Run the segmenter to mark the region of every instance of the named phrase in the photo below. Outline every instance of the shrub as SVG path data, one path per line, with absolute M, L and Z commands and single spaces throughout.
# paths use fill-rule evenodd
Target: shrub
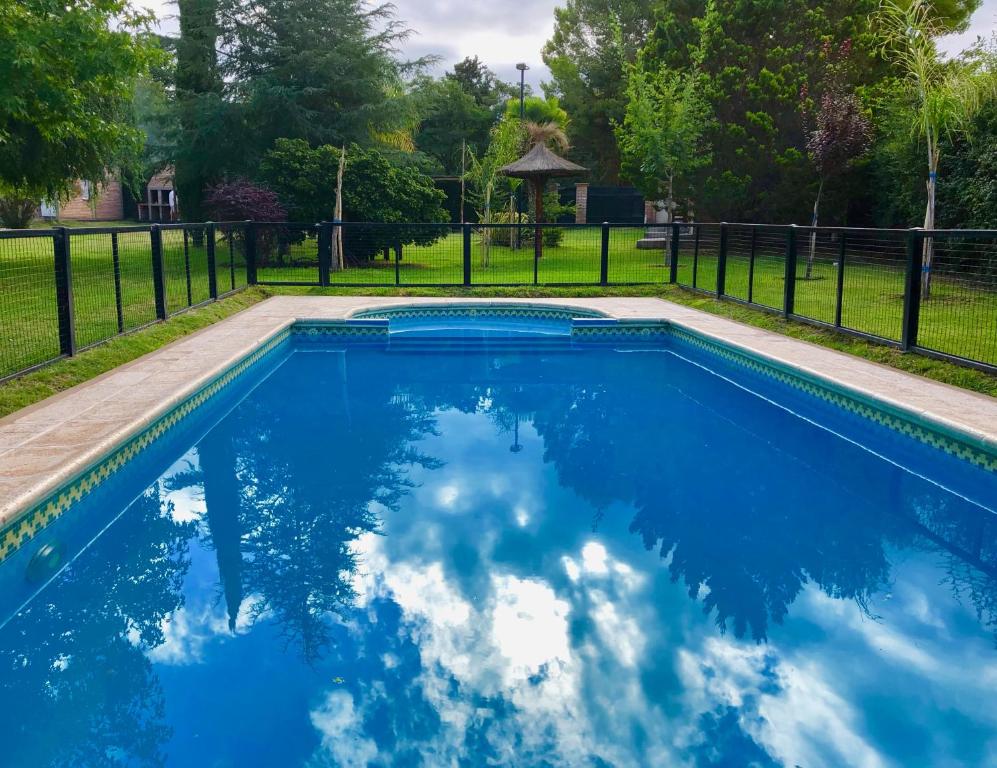
M 428 245 L 447 235 L 449 218 L 442 206 L 446 195 L 437 188 L 431 178 L 416 168 L 393 163 L 379 151 L 352 145 L 347 148 L 347 160 L 343 183 L 343 221 L 394 225 L 350 226 L 344 228 L 344 249 L 346 260 L 354 264 L 369 260 L 384 249 L 400 244 Z M 308 222 L 331 220 L 335 209 L 338 166 L 341 151 L 331 146 L 311 147 L 303 140 L 279 139 L 265 156 L 261 168 L 264 180 L 275 190 L 297 220 Z
M 287 212 L 274 192 L 244 179 L 237 179 L 230 181 L 225 181 L 205 188 L 204 206 L 210 217 L 216 221 L 239 221 L 250 220 L 268 222 L 281 222 L 287 220 Z

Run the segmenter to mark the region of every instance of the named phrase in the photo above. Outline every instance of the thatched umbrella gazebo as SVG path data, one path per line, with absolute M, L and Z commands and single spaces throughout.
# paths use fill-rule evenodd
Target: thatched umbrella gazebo
M 528 153 L 518 160 L 500 169 L 501 173 L 507 176 L 532 181 L 535 195 L 536 227 L 534 244 L 536 259 L 541 258 L 543 250 L 541 224 L 543 217 L 543 191 L 547 181 L 552 178 L 572 176 L 588 173 L 588 169 L 567 160 L 557 155 L 542 142 L 536 144 Z

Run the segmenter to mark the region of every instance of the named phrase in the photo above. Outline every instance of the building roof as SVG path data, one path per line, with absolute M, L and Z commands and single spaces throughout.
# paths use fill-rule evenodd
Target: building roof
M 151 189 L 159 189 L 172 190 L 174 187 L 174 167 L 168 166 L 152 177 L 146 186 Z
M 569 176 L 588 173 L 587 169 L 563 158 L 554 153 L 543 144 L 537 144 L 527 154 L 518 160 L 501 168 L 500 172 L 507 176 L 522 178 L 531 178 Z

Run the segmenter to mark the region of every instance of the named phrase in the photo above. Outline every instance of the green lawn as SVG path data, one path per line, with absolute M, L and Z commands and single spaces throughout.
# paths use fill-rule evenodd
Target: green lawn
M 51 238 L 0 239 L 0 377 L 59 355 Z M 933 299 L 921 305 L 921 345 L 997 365 L 997 296 L 936 277 Z M 842 323 L 845 327 L 899 341 L 903 308 L 903 249 L 855 254 L 846 261 Z M 81 347 L 107 339 L 118 331 L 110 235 L 73 235 L 71 245 L 77 343 Z M 400 288 L 463 283 L 462 237 L 457 231 L 429 246 L 405 246 L 400 264 L 378 258 L 369 265 L 331 273 L 332 285 L 341 288 L 399 284 Z M 162 231 L 169 311 L 175 312 L 209 298 L 206 249 L 176 229 Z M 118 234 L 123 323 L 127 330 L 155 320 L 149 234 L 139 232 Z M 567 228 L 560 246 L 546 248 L 537 270 L 537 284 L 599 283 L 601 228 Z M 668 279 L 665 252 L 636 249 L 641 228 L 613 228 L 610 235 L 609 282 L 664 285 Z M 533 248 L 514 249 L 493 242 L 485 265 L 485 249 L 478 235 L 472 239 L 472 285 L 479 287 L 534 283 Z M 802 256 L 796 286 L 796 313 L 833 324 L 837 289 L 835 256 L 821 249 L 811 280 L 805 280 Z M 784 255 L 777 235 L 757 243 L 751 300 L 776 309 L 781 308 L 784 286 Z M 258 280 L 318 284 L 317 241 L 311 237 L 291 246 L 280 265 L 261 248 Z M 683 238 L 680 252 L 678 282 L 703 289 L 716 290 L 717 241 L 704 238 L 695 257 L 692 242 Z M 219 292 L 245 285 L 245 268 L 240 246 L 219 236 L 216 246 Z M 744 240 L 733 237 L 729 243 L 725 294 L 747 300 L 749 263 Z

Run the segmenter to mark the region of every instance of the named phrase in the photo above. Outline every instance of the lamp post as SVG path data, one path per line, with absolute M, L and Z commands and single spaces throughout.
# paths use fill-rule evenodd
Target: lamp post
M 520 90 L 520 119 L 525 120 L 525 72 L 531 68 L 525 63 L 517 63 L 516 68 L 520 73 L 521 77 Z
M 516 65 L 516 69 L 520 72 L 521 79 L 520 88 L 520 120 L 525 122 L 525 74 L 529 67 L 526 63 L 522 62 Z M 517 225 L 521 222 L 523 211 L 523 195 L 521 189 L 516 193 L 517 211 Z M 519 225 L 516 228 L 516 249 L 521 248 L 521 231 Z

